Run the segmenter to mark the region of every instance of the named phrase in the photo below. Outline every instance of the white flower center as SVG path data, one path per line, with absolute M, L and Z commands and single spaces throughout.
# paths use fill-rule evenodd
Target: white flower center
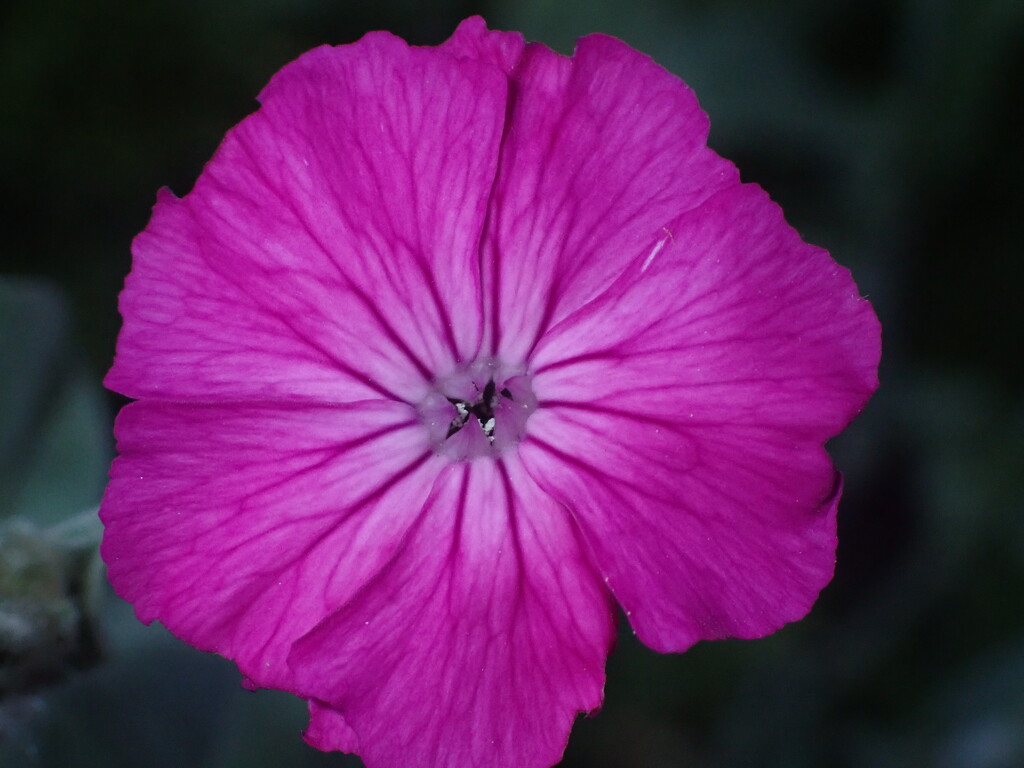
M 509 367 L 491 358 L 471 364 L 436 382 L 419 407 L 420 417 L 434 451 L 456 460 L 469 460 L 484 457 L 497 457 L 517 444 L 525 434 L 526 422 L 537 404 L 525 366 Z

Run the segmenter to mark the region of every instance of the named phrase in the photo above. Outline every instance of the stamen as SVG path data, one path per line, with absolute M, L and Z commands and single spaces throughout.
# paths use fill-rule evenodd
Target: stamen
M 489 441 L 494 443 L 495 437 L 496 420 L 494 412 L 496 401 L 496 385 L 492 378 L 485 386 L 480 398 L 474 402 L 450 397 L 445 398 L 456 408 L 457 414 L 448 427 L 445 439 L 449 438 L 460 431 L 468 422 L 470 414 L 476 417 Z M 511 400 L 512 395 L 508 388 L 502 388 L 500 395 Z
M 524 438 L 527 419 L 537 407 L 537 401 L 532 389 L 530 375 L 523 370 L 524 366 L 507 366 L 494 359 L 484 359 L 463 367 L 434 382 L 432 389 L 425 397 L 419 407 L 420 415 L 432 448 L 436 453 L 457 461 L 486 457 L 495 458 L 514 448 Z M 458 439 L 451 439 L 468 425 L 470 430 Z M 478 423 L 485 440 L 477 432 L 474 420 Z

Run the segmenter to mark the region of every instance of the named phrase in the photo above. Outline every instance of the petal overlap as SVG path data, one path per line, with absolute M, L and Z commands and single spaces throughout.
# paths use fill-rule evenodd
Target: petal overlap
M 315 699 L 310 699 L 308 705 L 310 723 L 303 735 L 304 739 L 311 745 L 324 751 L 341 751 L 351 753 L 359 753 L 359 744 L 357 735 L 345 721 L 340 712 Z
M 485 346 L 507 360 L 523 360 L 547 329 L 594 296 L 621 272 L 639 245 L 648 241 L 671 218 L 694 207 L 717 190 L 738 183 L 736 168 L 706 147 L 708 120 L 690 89 L 651 60 L 613 38 L 595 35 L 580 40 L 571 60 L 541 45 L 529 44 L 511 74 L 510 112 L 482 252 L 487 331 Z
M 102 551 L 111 579 L 144 623 L 157 619 L 192 644 L 233 658 L 256 686 L 291 687 L 291 673 L 284 662 L 292 643 L 352 594 L 390 558 L 424 502 L 437 475 L 439 461 L 418 438 L 418 425 L 406 406 L 387 402 L 366 402 L 341 406 L 206 405 L 138 402 L 123 409 L 116 426 L 120 456 L 115 460 L 101 513 L 106 530 Z M 365 472 L 367 465 L 377 467 L 378 474 Z
M 360 753 L 369 768 L 398 765 L 414 768 L 444 765 L 475 765 L 514 768 L 525 765 L 549 766 L 560 759 L 575 713 L 600 706 L 604 680 L 603 663 L 612 641 L 613 625 L 607 593 L 587 562 L 571 520 L 560 505 L 538 489 L 516 461 L 456 463 L 445 470 L 395 561 L 375 581 L 295 645 L 291 658 L 300 690 L 336 708 L 359 736 Z
M 134 319 L 123 330 L 108 385 L 131 396 L 173 399 L 285 398 L 335 402 L 378 396 L 415 400 L 433 376 L 476 354 L 482 332 L 477 247 L 494 176 L 505 113 L 506 79 L 495 67 L 411 47 L 387 34 L 375 34 L 354 47 L 316 48 L 279 72 L 261 95 L 262 107 L 229 133 L 190 194 L 179 200 L 163 192 L 149 227 L 133 244 L 134 265 L 121 300 L 123 314 Z
M 512 76 L 517 67 L 525 49 L 526 43 L 521 33 L 488 29 L 485 20 L 479 16 L 468 18 L 461 22 L 450 38 L 440 45 L 436 49 L 458 58 L 466 58 L 494 65 L 507 75 Z
M 804 614 L 833 572 L 837 478 L 822 445 L 857 413 L 876 386 L 880 329 L 870 305 L 858 296 L 847 271 L 836 266 L 825 252 L 803 243 L 759 187 L 745 186 L 717 193 L 696 210 L 674 219 L 606 292 L 544 336 L 532 360 L 539 409 L 521 453 L 537 483 L 574 512 L 611 587 L 643 642 L 659 650 L 682 650 L 702 638 L 761 636 Z

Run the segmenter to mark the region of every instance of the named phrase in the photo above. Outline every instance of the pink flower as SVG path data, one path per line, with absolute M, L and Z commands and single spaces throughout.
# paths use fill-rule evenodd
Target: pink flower
M 760 187 L 740 184 L 736 168 L 706 148 L 708 121 L 685 84 L 615 38 L 587 36 L 570 60 L 473 18 L 438 48 L 415 48 L 380 32 L 349 46 L 316 48 L 280 71 L 261 95 L 261 108 L 230 131 L 188 196 L 161 191 L 149 226 L 133 243 L 134 266 L 120 301 L 124 324 L 107 386 L 132 398 L 115 426 L 120 448 L 102 509 L 110 580 L 144 622 L 159 620 L 186 642 L 235 660 L 250 687 L 282 688 L 310 700 L 310 744 L 359 753 L 370 768 L 548 766 L 560 760 L 575 715 L 600 707 L 617 602 L 642 642 L 659 651 L 682 651 L 700 639 L 762 636 L 805 614 L 833 572 L 839 479 L 822 445 L 857 414 L 877 385 L 880 326 L 845 269 L 798 237 Z

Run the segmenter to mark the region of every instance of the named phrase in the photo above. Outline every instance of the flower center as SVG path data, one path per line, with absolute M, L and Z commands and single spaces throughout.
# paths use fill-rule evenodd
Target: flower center
M 496 457 L 518 443 L 524 437 L 527 418 L 537 408 L 529 377 L 523 370 L 524 366 L 514 367 L 506 366 L 495 360 L 489 359 L 471 364 L 436 382 L 419 407 L 420 417 L 434 450 L 455 460 L 467 460 L 485 456 Z
M 472 416 L 476 417 L 490 442 L 494 442 L 494 434 L 496 425 L 495 408 L 499 396 L 512 400 L 514 399 L 508 387 L 503 387 L 499 393 L 492 378 L 485 386 L 480 398 L 474 402 L 467 401 L 459 398 L 447 397 L 448 401 L 455 406 L 457 414 L 450 424 L 446 436 L 446 440 L 450 438 L 461 430 Z

